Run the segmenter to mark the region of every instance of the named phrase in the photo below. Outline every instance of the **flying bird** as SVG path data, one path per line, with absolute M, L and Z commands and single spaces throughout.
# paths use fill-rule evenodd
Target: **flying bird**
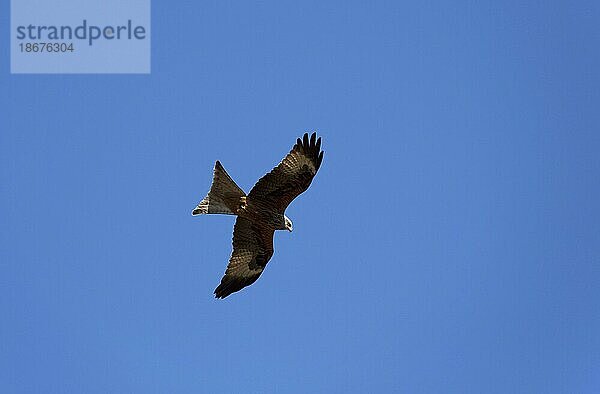
M 321 164 L 324 153 L 321 149 L 321 138 L 316 139 L 316 132 L 309 136 L 306 132 L 302 139 L 298 138 L 292 149 L 276 167 L 258 181 L 247 195 L 231 178 L 218 160 L 215 164 L 212 184 L 208 195 L 192 210 L 192 215 L 211 214 L 225 214 L 237 216 L 233 231 L 233 250 L 224 276 L 214 292 L 216 298 L 224 298 L 255 282 L 259 277 L 274 253 L 273 240 L 275 230 L 293 230 L 292 222 L 285 214 L 285 210 L 292 201 L 309 187 Z

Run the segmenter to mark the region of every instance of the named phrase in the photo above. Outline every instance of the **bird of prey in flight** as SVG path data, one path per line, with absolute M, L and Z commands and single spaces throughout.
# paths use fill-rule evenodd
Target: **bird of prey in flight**
M 258 181 L 247 195 L 230 177 L 219 161 L 215 162 L 213 181 L 207 196 L 202 200 L 192 212 L 192 215 L 209 214 L 225 214 L 237 216 L 233 232 L 233 250 L 224 276 L 214 292 L 216 298 L 223 298 L 252 284 L 258 279 L 274 252 L 273 239 L 275 230 L 285 230 L 292 231 L 292 221 L 284 214 L 287 206 L 309 187 L 321 164 L 324 152 L 320 150 L 321 138 L 316 139 L 316 132 L 309 136 L 306 132 L 302 139 L 298 138 L 292 149 L 276 167 Z

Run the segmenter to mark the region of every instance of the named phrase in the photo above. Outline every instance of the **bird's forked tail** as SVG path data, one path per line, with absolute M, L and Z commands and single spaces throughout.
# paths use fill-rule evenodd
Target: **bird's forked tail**
M 240 198 L 246 195 L 244 191 L 236 184 L 225 170 L 219 161 L 216 161 L 214 169 L 213 181 L 209 193 L 197 206 L 192 212 L 192 215 L 209 214 L 235 214 L 240 202 Z

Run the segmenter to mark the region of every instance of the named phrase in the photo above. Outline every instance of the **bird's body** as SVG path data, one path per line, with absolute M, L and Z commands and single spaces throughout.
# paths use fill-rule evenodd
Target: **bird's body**
M 266 230 L 286 230 L 285 221 L 286 216 L 285 215 L 274 210 L 269 205 L 259 201 L 254 201 L 253 199 L 246 197 L 241 197 L 240 206 L 236 212 L 239 217 L 245 218 L 259 225 Z
M 192 212 L 193 215 L 206 214 L 228 214 L 237 216 L 233 234 L 233 251 L 225 274 L 215 292 L 216 298 L 223 298 L 255 282 L 274 253 L 273 238 L 275 230 L 285 230 L 292 231 L 292 222 L 285 214 L 285 210 L 291 201 L 308 188 L 319 168 L 324 154 L 320 149 L 321 138 L 316 139 L 316 132 L 309 138 L 307 133 L 299 139 L 290 152 L 277 167 L 260 179 L 247 195 L 229 176 L 219 161 L 215 163 L 213 181 L 209 193 Z

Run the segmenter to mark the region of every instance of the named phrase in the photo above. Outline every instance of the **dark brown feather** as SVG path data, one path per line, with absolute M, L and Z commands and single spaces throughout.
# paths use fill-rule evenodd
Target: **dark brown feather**
M 263 271 L 267 263 L 273 255 L 273 239 L 274 231 L 262 227 L 243 217 L 238 217 L 234 226 L 233 237 L 233 250 L 225 274 L 222 279 L 220 284 L 214 291 L 216 298 L 224 298 L 234 292 L 236 292 L 256 281 Z
M 277 211 L 283 213 L 289 204 L 299 195 L 309 187 L 320 166 L 323 156 L 323 151 L 320 150 L 321 142 L 321 137 L 317 140 L 315 132 L 309 137 L 308 133 L 304 133 L 302 139 L 298 138 L 296 143 L 288 155 L 270 172 L 264 176 L 257 182 L 248 195 L 248 198 L 267 203 Z

